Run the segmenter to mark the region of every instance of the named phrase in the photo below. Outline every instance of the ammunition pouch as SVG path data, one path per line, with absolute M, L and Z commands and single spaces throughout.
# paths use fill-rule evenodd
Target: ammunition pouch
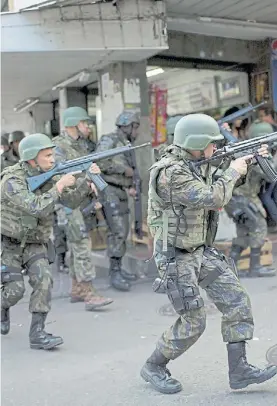
M 171 303 L 177 314 L 182 315 L 188 311 L 195 310 L 204 306 L 204 302 L 202 297 L 200 296 L 200 292 L 198 287 L 185 285 L 179 283 L 177 279 L 167 278 L 166 288 L 166 292 Z
M 207 247 L 204 252 L 202 266 L 204 268 L 200 275 L 203 274 L 205 275 L 203 279 L 199 279 L 198 283 L 201 288 L 205 289 L 215 281 L 218 277 L 226 272 L 230 267 L 237 277 L 237 272 L 235 264 L 233 260 L 225 257 L 225 255 L 220 252 L 218 252 L 215 248 Z
M 11 266 L 7 266 L 2 264 L 1 267 L 1 284 L 17 281 L 23 281 L 23 276 L 22 269 Z

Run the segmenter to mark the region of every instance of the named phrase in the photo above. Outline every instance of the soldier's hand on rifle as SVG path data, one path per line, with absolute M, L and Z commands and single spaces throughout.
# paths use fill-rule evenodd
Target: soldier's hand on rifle
M 258 150 L 258 155 L 262 156 L 263 157 L 269 157 L 268 145 L 267 144 L 263 144 Z
M 135 188 L 129 188 L 128 191 L 129 196 L 134 197 L 136 196 L 136 192 Z
M 56 187 L 57 187 L 59 193 L 63 193 L 62 192 L 65 187 L 69 187 L 75 185 L 76 181 L 76 179 L 73 174 L 65 174 L 67 175 L 63 175 L 60 180 L 56 183 Z
M 230 132 L 232 131 L 228 123 L 224 123 L 222 124 L 222 128 L 223 128 Z
M 96 187 L 94 183 L 93 182 L 89 182 L 91 183 L 88 183 L 88 185 L 91 189 L 93 193 L 97 196 L 98 196 L 98 192 Z
M 125 170 L 125 176 L 128 177 L 133 177 L 133 173 L 134 173 L 133 169 L 131 167 L 127 167 Z
M 253 155 L 248 155 L 236 159 L 234 160 L 230 163 L 230 167 L 236 170 L 240 175 L 244 175 L 246 174 L 248 170 L 248 166 L 247 164 L 253 159 Z
M 90 172 L 95 175 L 100 174 L 101 174 L 101 170 L 100 169 L 96 163 L 94 163 L 90 166 L 89 171 Z

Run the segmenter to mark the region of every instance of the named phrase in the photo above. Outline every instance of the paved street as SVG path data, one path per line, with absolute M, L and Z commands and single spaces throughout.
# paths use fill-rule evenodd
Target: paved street
M 28 331 L 30 319 L 27 297 L 12 310 L 12 323 L 10 336 L 2 337 L 2 406 L 109 406 L 120 405 L 137 406 L 178 405 L 199 406 L 229 406 L 233 405 L 246 406 L 277 406 L 277 378 L 259 386 L 253 386 L 244 391 L 233 392 L 228 388 L 225 345 L 221 342 L 220 329 L 220 315 L 213 309 L 208 306 L 208 323 L 206 332 L 195 346 L 185 355 L 173 363 L 170 368 L 173 374 L 183 383 L 184 389 L 180 394 L 166 396 L 155 392 L 139 377 L 139 371 L 143 362 L 153 349 L 155 342 L 161 333 L 173 320 L 173 314 L 164 307 L 168 303 L 164 295 L 152 293 L 150 283 L 143 283 L 135 286 L 131 293 L 119 293 L 111 291 L 105 291 L 116 300 L 109 310 L 96 313 L 83 312 L 83 304 L 69 304 L 67 298 L 54 299 L 53 310 L 48 320 L 47 331 L 63 335 L 65 343 L 59 349 L 49 352 L 31 350 L 28 346 Z M 249 344 L 249 361 L 264 366 L 266 350 L 277 341 L 276 311 L 277 307 L 277 277 L 266 280 L 250 280 L 245 284 L 251 294 L 256 322 L 255 340 Z

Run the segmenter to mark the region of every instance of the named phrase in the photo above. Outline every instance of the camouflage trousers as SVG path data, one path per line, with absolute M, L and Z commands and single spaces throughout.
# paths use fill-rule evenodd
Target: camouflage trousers
M 65 227 L 65 231 L 70 250 L 70 254 L 69 273 L 72 278 L 77 280 L 77 282 L 87 282 L 92 280 L 95 276 L 95 269 L 92 260 L 92 254 L 86 226 L 82 213 L 79 209 L 76 209 L 66 216 L 68 221 Z
M 256 223 L 249 223 L 248 227 L 240 224 L 236 224 L 237 237 L 233 239 L 232 244 L 237 245 L 245 249 L 249 247 L 252 248 L 257 248 L 262 247 L 266 239 L 267 235 L 267 224 L 266 220 L 259 211 L 256 215 Z
M 113 215 L 113 230 L 108 229 L 107 236 L 107 254 L 109 258 L 114 257 L 121 258 L 125 255 L 126 251 L 126 241 L 128 236 L 129 230 L 129 216 L 128 199 L 127 194 L 120 189 L 116 187 L 109 186 L 109 198 L 113 200 L 119 208 L 119 212 L 117 215 Z
M 221 331 L 224 342 L 237 342 L 252 339 L 254 326 L 250 300 L 247 293 L 240 283 L 235 270 L 232 269 L 224 257 L 220 258 L 208 255 L 208 250 L 201 247 L 192 253 L 176 249 L 176 266 L 179 280 L 182 286 L 194 288 L 202 284 L 208 296 L 213 302 L 222 314 L 222 318 Z M 191 310 L 185 311 L 168 330 L 164 332 L 157 344 L 157 348 L 169 359 L 175 359 L 187 350 L 197 341 L 204 331 L 206 326 L 206 320 L 205 307 L 204 306 Z M 155 252 L 155 260 L 161 275 L 165 258 L 162 254 Z M 205 281 L 209 284 L 205 287 Z
M 47 256 L 47 246 L 42 244 L 26 244 L 22 252 L 19 242 L 3 237 L 1 251 L 1 266 L 6 266 L 6 270 L 12 273 L 11 281 L 7 282 L 3 282 L 1 290 L 1 304 L 2 308 L 8 308 L 15 305 L 23 296 L 25 291 L 24 278 L 23 280 L 22 269 L 26 270 L 29 278 L 29 283 L 33 290 L 30 297 L 29 310 L 31 313 L 36 312 L 46 313 L 50 311 L 51 305 L 51 292 L 53 284 L 51 269 Z

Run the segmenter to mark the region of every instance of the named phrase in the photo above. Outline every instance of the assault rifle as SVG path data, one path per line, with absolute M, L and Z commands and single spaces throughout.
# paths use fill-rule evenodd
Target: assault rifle
M 253 154 L 263 172 L 267 175 L 269 182 L 277 182 L 277 173 L 274 168 L 269 159 L 258 155 L 257 152 L 261 145 L 266 144 L 274 144 L 277 140 L 277 132 L 275 132 L 270 134 L 252 139 L 246 140 L 244 141 L 231 143 L 218 150 L 209 158 L 197 161 L 190 161 L 191 169 L 193 171 L 197 170 L 197 167 L 215 161 L 219 161 L 222 163 L 228 158 L 234 159 L 251 154 Z
M 264 101 L 254 106 L 251 104 L 241 109 L 234 113 L 224 117 L 217 121 L 221 133 L 228 142 L 237 142 L 237 138 L 233 136 L 231 132 L 222 127 L 223 124 L 232 122 L 239 118 L 239 117 L 244 116 L 256 110 L 261 107 L 267 103 L 267 101 Z
M 42 186 L 56 175 L 61 175 L 70 173 L 87 171 L 87 174 L 100 192 L 104 190 L 108 186 L 101 176 L 93 174 L 88 170 L 92 164 L 104 159 L 108 158 L 137 149 L 152 145 L 150 142 L 138 146 L 134 146 L 134 147 L 130 144 L 126 146 L 116 148 L 106 151 L 90 154 L 86 156 L 63 162 L 56 165 L 50 170 L 39 175 L 34 176 L 27 178 L 27 183 L 30 191 L 33 192 Z

